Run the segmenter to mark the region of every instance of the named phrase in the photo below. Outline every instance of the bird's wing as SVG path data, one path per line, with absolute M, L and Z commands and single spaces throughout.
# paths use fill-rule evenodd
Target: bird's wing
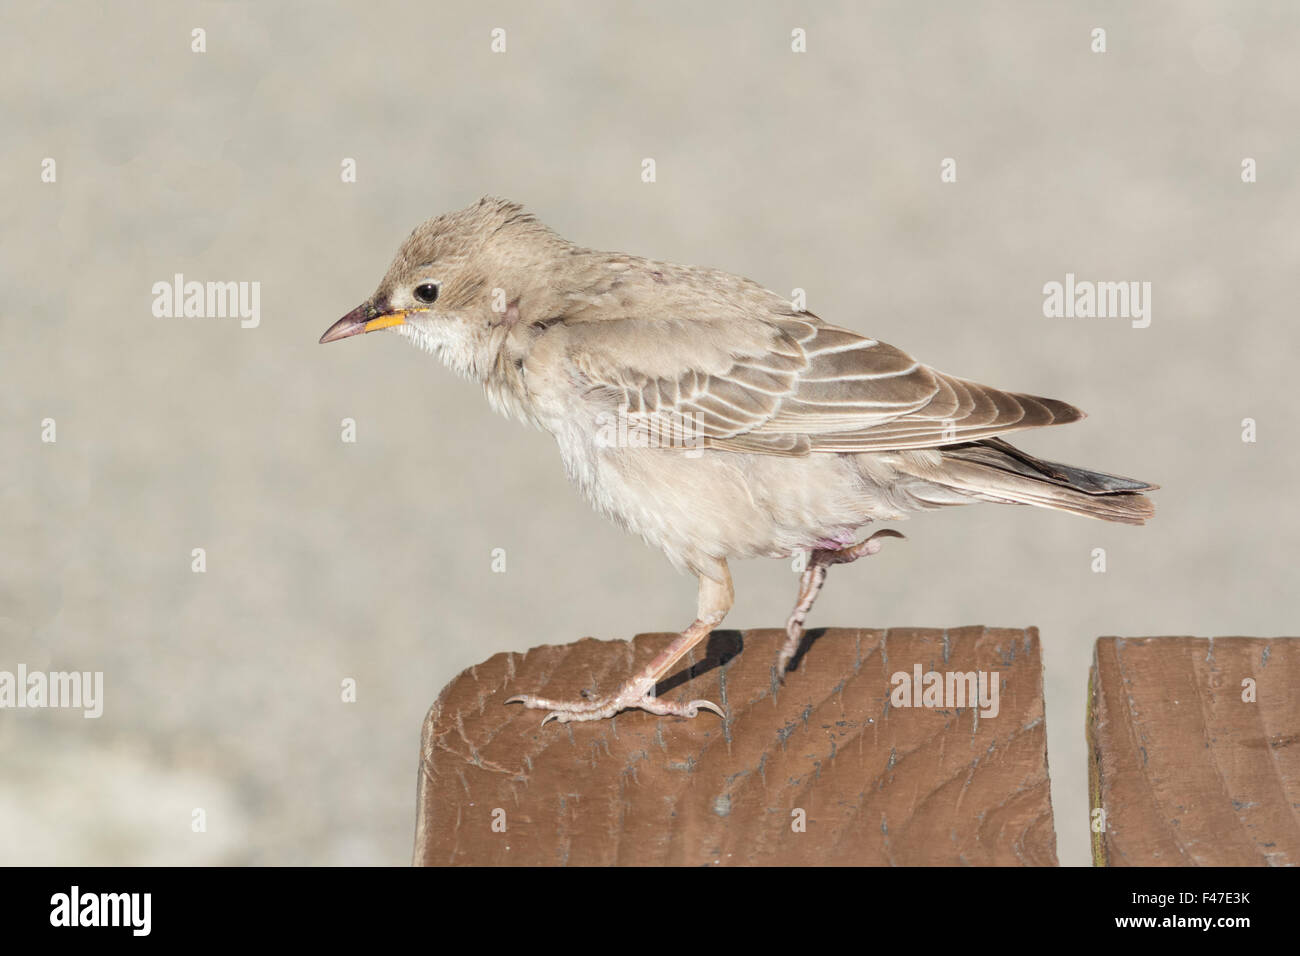
M 589 396 L 612 407 L 625 407 L 629 420 L 644 422 L 659 435 L 688 436 L 706 447 L 781 455 L 914 449 L 966 442 L 1014 430 L 1078 420 L 1083 414 L 1064 402 L 998 390 L 937 372 L 887 344 L 803 315 L 726 323 L 619 320 L 578 325 L 569 355 Z

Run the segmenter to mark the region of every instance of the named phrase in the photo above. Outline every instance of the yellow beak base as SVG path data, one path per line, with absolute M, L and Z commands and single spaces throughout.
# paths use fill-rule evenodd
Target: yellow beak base
M 366 323 L 364 327 L 364 332 L 370 332 L 405 324 L 405 319 L 406 311 L 400 311 L 381 316 Z

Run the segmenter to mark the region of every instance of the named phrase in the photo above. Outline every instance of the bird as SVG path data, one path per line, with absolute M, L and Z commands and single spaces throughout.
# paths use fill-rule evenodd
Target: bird
M 730 560 L 805 555 L 806 562 L 775 669 L 783 681 L 804 634 L 804 625 L 831 567 L 877 553 L 899 531 L 882 528 L 858 540 L 871 523 L 903 520 L 912 514 L 979 502 L 1036 506 L 1114 522 L 1142 525 L 1153 513 L 1150 483 L 1040 459 L 1005 441 L 1008 432 L 1075 422 L 1085 414 L 1065 401 L 997 389 L 938 371 L 887 343 L 827 322 L 756 282 L 727 272 L 581 247 L 563 238 L 515 202 L 486 196 L 473 205 L 423 221 L 404 241 L 373 295 L 324 331 L 320 344 L 380 330 L 398 334 L 483 388 L 496 411 L 553 435 L 567 475 L 596 510 L 663 552 L 672 564 L 698 578 L 697 616 L 660 653 L 609 693 L 564 701 L 522 693 L 505 702 L 548 711 L 541 723 L 601 720 L 630 709 L 685 718 L 725 711 L 709 700 L 674 701 L 654 695 L 659 682 L 721 623 L 735 601 Z

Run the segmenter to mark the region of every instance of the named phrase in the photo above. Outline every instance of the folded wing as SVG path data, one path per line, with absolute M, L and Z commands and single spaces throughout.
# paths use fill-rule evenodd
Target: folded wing
M 810 316 L 776 317 L 746 326 L 743 335 L 698 326 L 668 348 L 678 359 L 665 361 L 652 344 L 610 362 L 608 349 L 579 348 L 571 353 L 593 399 L 627 409 L 628 416 L 666 434 L 691 438 L 709 448 L 783 455 L 806 455 L 813 452 L 844 453 L 927 448 L 972 441 L 1015 430 L 1071 422 L 1083 417 L 1081 411 L 1061 401 L 999 390 L 937 372 L 890 345 L 828 324 Z M 589 324 L 582 328 L 582 345 L 610 333 L 608 326 Z

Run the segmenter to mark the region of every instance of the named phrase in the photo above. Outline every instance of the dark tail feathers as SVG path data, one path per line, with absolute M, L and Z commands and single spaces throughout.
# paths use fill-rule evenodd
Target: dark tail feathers
M 1153 484 L 1036 458 L 998 438 L 942 447 L 940 451 L 948 463 L 954 486 L 983 491 L 993 497 L 1051 508 L 1122 523 L 1141 524 L 1154 513 L 1154 505 L 1140 493 L 1158 488 Z M 958 462 L 969 463 L 970 467 L 961 466 Z

